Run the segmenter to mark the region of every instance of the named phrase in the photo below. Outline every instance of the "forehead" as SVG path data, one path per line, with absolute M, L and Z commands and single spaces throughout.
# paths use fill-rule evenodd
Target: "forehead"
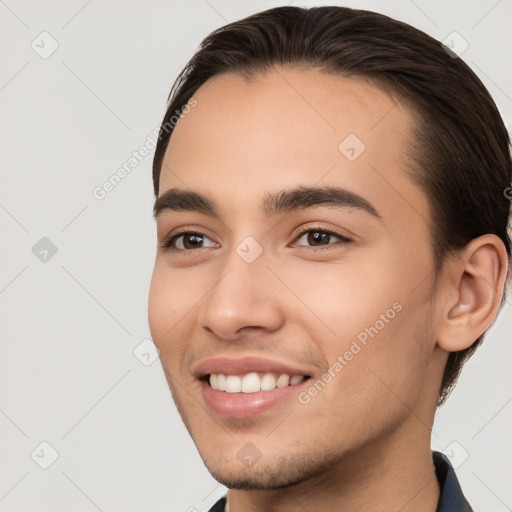
M 340 186 L 366 197 L 386 214 L 396 216 L 401 208 L 405 210 L 413 208 L 423 219 L 427 215 L 428 205 L 425 196 L 406 174 L 410 160 L 407 153 L 413 118 L 408 109 L 379 88 L 363 80 L 324 74 L 314 69 L 280 68 L 256 74 L 249 80 L 245 80 L 238 75 L 229 73 L 214 77 L 201 86 L 194 95 L 197 105 L 179 121 L 169 142 L 160 179 L 160 194 L 173 187 L 186 188 L 216 196 L 226 209 L 236 202 L 245 206 L 260 204 L 265 193 L 274 193 L 293 186 L 331 185 Z

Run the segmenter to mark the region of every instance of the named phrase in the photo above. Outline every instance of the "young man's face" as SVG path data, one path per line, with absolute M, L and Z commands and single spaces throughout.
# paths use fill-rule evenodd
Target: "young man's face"
M 204 210 L 187 209 L 182 201 L 167 202 L 157 218 L 158 242 L 186 228 L 194 233 L 176 238 L 171 249 L 158 249 L 149 300 L 149 323 L 176 405 L 209 471 L 227 487 L 274 488 L 296 483 L 356 456 L 361 461 L 427 438 L 446 353 L 436 349 L 433 259 L 429 231 L 431 215 L 425 194 L 407 177 L 409 133 L 413 121 L 406 108 L 395 103 L 386 93 L 362 81 L 326 75 L 312 70 L 281 69 L 256 76 L 250 83 L 232 74 L 214 77 L 195 93 L 197 104 L 179 123 L 172 134 L 161 172 L 159 198 L 171 189 L 201 194 L 214 203 L 218 217 Z M 341 191 L 328 203 L 323 195 L 310 196 L 310 202 L 271 200 L 300 187 L 335 188 Z M 295 378 L 292 385 L 252 393 L 236 392 L 241 381 L 246 390 L 287 384 L 283 373 Z M 225 379 L 229 392 L 210 388 L 207 380 L 210 373 L 230 376 L 214 378 L 219 386 Z

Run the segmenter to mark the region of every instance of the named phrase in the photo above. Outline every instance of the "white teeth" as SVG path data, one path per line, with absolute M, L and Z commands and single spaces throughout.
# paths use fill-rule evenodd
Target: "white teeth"
M 223 374 L 218 374 L 217 377 L 217 389 L 221 391 L 225 391 L 226 389 L 226 376 Z
M 276 382 L 276 386 L 279 388 L 283 388 L 288 386 L 290 382 L 290 378 L 288 375 L 284 374 L 282 375 L 280 375 Z
M 231 393 L 237 393 L 241 392 L 242 388 L 241 383 L 241 378 L 238 376 L 228 375 L 230 376 L 226 376 L 226 392 Z
M 290 385 L 295 385 L 299 383 L 303 380 L 304 380 L 304 376 L 301 376 L 297 375 L 290 378 Z
M 251 393 L 255 392 L 260 391 L 260 379 L 256 373 L 249 373 L 243 377 L 241 385 L 241 391 L 245 393 Z
M 303 381 L 305 377 L 301 375 L 295 375 L 291 377 L 286 374 L 281 374 L 277 377 L 271 373 L 266 373 L 261 376 L 255 372 L 251 372 L 243 376 L 219 374 L 211 374 L 209 377 L 209 384 L 213 389 L 230 393 L 252 393 L 260 391 L 269 391 L 278 388 L 283 388 L 292 385 L 296 385 Z
M 275 389 L 276 385 L 276 380 L 274 376 L 274 375 L 267 373 L 262 377 L 260 385 L 260 389 L 264 391 L 271 390 Z

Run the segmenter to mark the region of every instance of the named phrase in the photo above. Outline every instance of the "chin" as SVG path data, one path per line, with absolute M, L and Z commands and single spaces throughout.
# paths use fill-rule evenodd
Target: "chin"
M 204 464 L 215 480 L 230 489 L 249 490 L 275 490 L 295 486 L 330 469 L 333 463 L 331 457 L 317 453 L 312 457 L 304 453 L 293 453 L 288 455 L 275 456 L 273 460 L 266 461 L 264 456 L 251 466 L 236 458 L 232 461 L 224 459 L 221 464 L 218 459 L 213 462 L 203 459 Z
M 293 478 L 283 470 L 278 473 L 262 471 L 250 474 L 251 470 L 247 471 L 248 474 L 243 475 L 238 471 L 233 471 L 233 468 L 227 471 L 219 471 L 209 470 L 214 479 L 223 485 L 230 489 L 245 490 L 276 490 L 294 486 L 308 479 L 306 478 Z

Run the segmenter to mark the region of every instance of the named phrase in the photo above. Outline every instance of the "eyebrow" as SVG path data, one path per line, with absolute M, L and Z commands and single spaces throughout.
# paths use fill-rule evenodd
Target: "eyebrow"
M 311 208 L 324 206 L 343 209 L 355 209 L 369 214 L 377 219 L 382 220 L 381 216 L 373 205 L 367 200 L 356 193 L 340 187 L 312 187 L 300 186 L 292 189 L 282 190 L 276 194 L 266 193 L 262 203 L 262 210 L 267 216 Z M 158 218 L 161 214 L 171 212 L 196 212 L 222 219 L 218 206 L 214 200 L 200 193 L 176 188 L 171 188 L 156 199 L 153 210 L 154 217 Z

